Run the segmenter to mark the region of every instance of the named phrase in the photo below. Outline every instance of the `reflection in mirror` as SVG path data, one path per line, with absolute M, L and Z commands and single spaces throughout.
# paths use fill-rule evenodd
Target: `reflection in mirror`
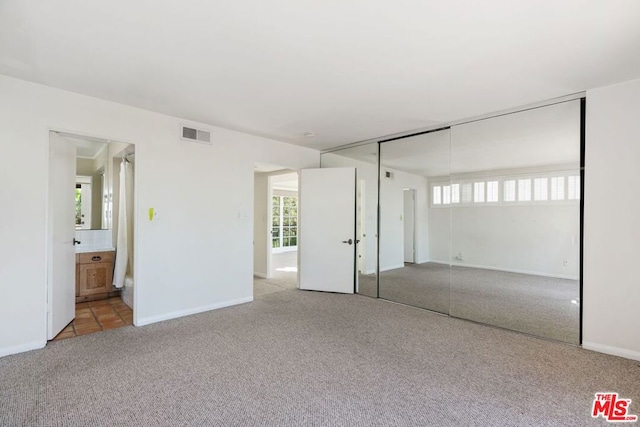
M 453 266 L 451 280 L 451 315 L 539 336 L 577 344 L 579 340 L 580 156 L 580 106 L 578 100 L 455 126 L 451 130 L 451 178 L 430 181 L 432 195 L 430 220 L 443 208 L 451 212 L 451 261 Z
M 429 185 L 433 179 L 440 183 L 440 190 L 448 185 L 449 177 L 450 147 L 450 129 L 437 131 L 381 143 L 380 150 L 381 169 L 380 190 L 380 297 L 394 301 L 443 313 L 449 313 L 450 253 L 450 224 L 449 209 L 445 208 L 429 213 L 430 198 Z M 437 197 L 450 197 L 450 192 L 442 192 Z
M 378 143 L 371 143 L 327 153 L 321 154 L 321 167 L 325 168 L 332 167 L 353 167 L 357 168 L 356 227 L 356 234 L 358 242 L 357 247 L 357 278 L 356 291 L 361 294 L 377 298 L 376 264 L 377 260 L 377 215 L 378 181 Z
M 104 210 L 106 205 L 105 198 L 108 193 L 106 171 L 109 151 L 107 142 L 78 137 L 67 134 L 60 135 L 76 146 L 77 151 L 76 164 L 76 230 L 103 229 L 108 229 L 109 221 L 105 220 Z
M 134 158 L 129 158 L 136 149 L 133 144 L 110 141 L 105 139 L 78 135 L 59 131 L 58 135 L 76 147 L 76 230 L 113 230 L 115 219 L 112 212 L 117 212 L 117 196 L 120 170 L 123 157 L 128 155 L 127 159 L 130 164 Z

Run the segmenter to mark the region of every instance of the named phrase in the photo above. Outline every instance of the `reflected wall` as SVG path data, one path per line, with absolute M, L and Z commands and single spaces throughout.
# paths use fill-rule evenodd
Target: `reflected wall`
M 357 183 L 356 210 L 357 261 L 356 267 L 358 271 L 356 287 L 356 292 L 365 295 L 373 297 L 378 297 L 377 270 L 377 233 L 378 219 L 377 215 L 378 197 L 378 143 L 372 143 L 321 154 L 321 167 L 355 167 Z
M 450 142 L 450 130 L 446 129 L 387 142 L 380 143 L 380 276 L 379 281 L 380 297 L 394 301 L 443 313 L 449 313 L 450 274 L 449 257 L 450 226 L 448 221 L 449 213 L 448 207 L 430 213 L 430 177 L 439 177 L 440 181 L 448 182 L 449 176 Z M 442 227 L 434 228 L 429 226 L 433 214 L 443 218 Z M 430 241 L 436 239 L 443 244 L 439 247 L 431 248 Z

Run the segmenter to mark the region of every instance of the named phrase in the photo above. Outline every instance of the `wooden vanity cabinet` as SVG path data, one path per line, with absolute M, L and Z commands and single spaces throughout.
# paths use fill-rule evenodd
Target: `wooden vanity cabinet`
M 112 290 L 114 251 L 108 251 L 106 252 L 90 252 L 77 254 L 76 261 L 76 301 L 84 301 L 92 299 L 106 298 Z

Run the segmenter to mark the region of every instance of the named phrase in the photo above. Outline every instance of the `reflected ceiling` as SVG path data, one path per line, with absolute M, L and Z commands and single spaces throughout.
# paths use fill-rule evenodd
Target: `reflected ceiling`
M 382 166 L 426 177 L 440 176 L 463 173 L 556 165 L 578 167 L 580 156 L 579 131 L 579 100 L 554 105 L 455 126 L 449 129 L 388 142 L 382 144 Z M 335 152 L 339 155 L 375 163 L 375 144 L 371 144 Z

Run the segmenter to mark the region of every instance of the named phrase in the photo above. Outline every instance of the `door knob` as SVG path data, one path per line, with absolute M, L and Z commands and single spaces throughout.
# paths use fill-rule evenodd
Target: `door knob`
M 74 238 L 73 240 L 73 244 L 74 246 L 78 244 L 81 244 L 81 241 L 79 241 Z
M 346 243 L 350 245 L 354 244 L 353 243 L 353 240 L 352 239 L 348 239 L 350 240 L 342 241 L 342 243 Z

